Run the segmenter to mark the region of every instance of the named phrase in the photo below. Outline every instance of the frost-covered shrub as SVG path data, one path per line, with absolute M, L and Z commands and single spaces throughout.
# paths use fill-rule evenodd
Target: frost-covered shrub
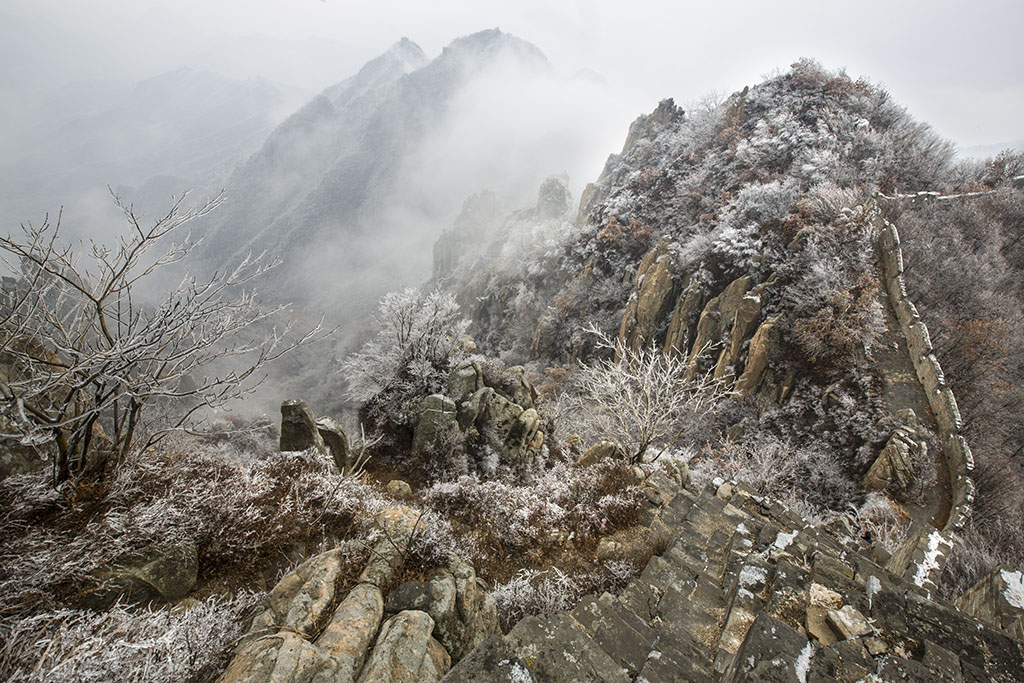
M 696 426 L 702 417 L 710 412 L 725 395 L 722 385 L 709 375 L 692 375 L 684 358 L 677 354 L 664 354 L 660 348 L 653 346 L 634 349 L 619 342 L 614 345 L 603 335 L 596 334 L 602 348 L 614 349 L 615 359 L 597 359 L 589 365 L 580 365 L 575 374 L 577 415 L 572 425 L 592 442 L 607 439 L 615 441 L 632 465 L 655 460 L 667 449 L 675 445 L 686 431 Z
M 549 614 L 570 609 L 578 603 L 582 593 L 582 589 L 579 583 L 556 567 L 552 567 L 545 569 L 522 569 L 508 582 L 496 584 L 490 591 L 497 605 L 499 621 L 505 631 L 525 616 L 541 614 Z
M 98 587 L 96 571 L 131 553 L 194 545 L 198 552 L 200 580 L 252 570 L 292 542 L 322 539 L 327 535 L 359 535 L 372 524 L 373 515 L 390 504 L 376 490 L 358 480 L 334 474 L 326 458 L 318 454 L 279 454 L 257 462 L 234 464 L 200 453 L 149 452 L 126 461 L 93 501 L 75 503 L 53 492 L 42 475 L 21 475 L 0 481 L 0 503 L 7 512 L 0 521 L 0 555 L 5 558 L 5 570 L 0 577 L 0 617 L 26 614 L 67 604 Z M 39 522 L 47 519 L 60 519 L 60 524 Z
M 482 481 L 475 477 L 462 477 L 458 481 L 437 483 L 424 492 L 424 503 L 437 512 L 467 527 L 481 549 L 490 547 L 494 542 L 507 553 L 542 548 L 570 534 L 582 542 L 635 521 L 642 501 L 642 492 L 623 463 L 607 462 L 587 469 L 559 463 L 528 485 L 515 485 L 499 481 Z
M 241 592 L 233 597 L 216 596 L 174 609 L 155 610 L 118 605 L 105 612 L 61 609 L 18 620 L 0 622 L 0 678 L 13 683 L 47 682 L 52 683 L 75 682 L 176 683 L 180 681 L 212 681 L 229 661 L 233 645 L 245 629 L 245 618 L 261 597 L 260 593 Z
M 852 508 L 854 513 L 854 523 L 859 529 L 861 536 L 872 545 L 880 547 L 891 553 L 895 552 L 905 540 L 910 526 L 905 519 L 905 514 L 900 513 L 890 499 L 883 494 L 876 492 L 872 492 L 867 495 L 859 506 Z
M 698 480 L 709 480 L 715 477 L 743 482 L 761 494 L 781 499 L 791 498 L 801 502 L 813 513 L 820 516 L 830 511 L 844 510 L 856 498 L 856 487 L 838 456 L 832 451 L 798 447 L 787 441 L 762 435 L 739 443 L 725 441 L 715 448 L 706 448 L 691 465 L 691 471 Z

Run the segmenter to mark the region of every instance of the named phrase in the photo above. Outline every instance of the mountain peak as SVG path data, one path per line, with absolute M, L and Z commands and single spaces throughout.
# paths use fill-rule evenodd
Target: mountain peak
M 511 56 L 524 63 L 531 63 L 540 68 L 549 68 L 550 64 L 543 52 L 533 44 L 510 34 L 503 32 L 498 28 L 484 30 L 455 39 L 442 52 L 441 59 L 452 58 L 461 60 L 486 61 L 492 60 L 500 56 Z

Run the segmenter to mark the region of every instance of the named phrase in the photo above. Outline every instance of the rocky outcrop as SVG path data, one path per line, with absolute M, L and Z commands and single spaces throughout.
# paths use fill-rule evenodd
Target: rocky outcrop
M 742 395 L 752 395 L 760 385 L 770 362 L 776 354 L 779 348 L 781 334 L 780 329 L 780 316 L 773 316 L 761 323 L 750 342 L 747 359 L 743 372 L 733 388 Z
M 750 340 L 759 324 L 762 305 L 760 293 L 755 291 L 744 296 L 740 301 L 735 313 L 731 329 L 729 333 L 729 343 L 720 353 L 713 375 L 715 379 L 728 379 L 737 377 L 737 370 L 745 343 Z
M 906 489 L 917 471 L 916 463 L 922 463 L 927 454 L 927 443 L 921 440 L 913 427 L 903 424 L 893 432 L 888 441 L 863 479 L 862 484 L 866 490 L 879 490 L 891 487 L 898 491 Z
M 325 445 L 317 427 L 316 420 L 307 404 L 303 400 L 294 399 L 284 401 L 281 406 L 282 421 L 281 425 L 280 446 L 280 451 L 302 451 L 310 449 L 325 451 Z
M 460 213 L 451 229 L 443 232 L 433 244 L 433 281 L 440 281 L 452 275 L 463 260 L 469 261 L 472 254 L 479 251 L 489 238 L 496 226 L 500 224 L 502 217 L 501 207 L 496 195 L 489 190 L 469 196 L 464 202 Z
M 418 511 L 402 506 L 383 511 L 376 520 L 382 532 L 354 586 L 342 596 L 346 549 L 338 548 L 313 557 L 285 576 L 265 598 L 262 611 L 257 614 L 220 681 L 224 683 L 301 683 L 375 681 L 438 681 L 447 671 L 451 663 L 499 630 L 495 605 L 470 566 L 453 555 L 446 568 L 435 569 L 428 583 L 403 583 L 386 594 L 401 573 L 413 534 L 423 530 Z
M 656 341 L 661 327 L 665 325 L 676 299 L 680 286 L 675 274 L 675 266 L 669 248 L 670 244 L 669 240 L 663 240 L 642 259 L 637 269 L 635 292 L 630 299 L 620 325 L 619 342 L 622 347 L 635 350 Z
M 413 451 L 421 455 L 442 457 L 454 451 L 462 440 L 480 440 L 498 456 L 501 462 L 515 466 L 531 461 L 539 452 L 546 438 L 541 428 L 541 418 L 534 406 L 537 396 L 536 390 L 525 378 L 525 371 L 520 365 L 505 369 L 483 368 L 478 362 L 468 361 L 452 372 L 446 390 L 448 394 L 436 394 L 424 398 L 414 432 Z
M 591 680 L 596 681 L 897 681 L 1018 680 L 1024 667 L 1024 643 L 932 596 L 929 588 L 914 581 L 915 575 L 930 573 L 927 565 L 910 563 L 916 574 L 894 573 L 876 563 L 867 548 L 827 527 L 814 527 L 778 503 L 738 485 L 714 485 L 700 492 L 678 489 L 668 497 L 661 521 L 675 535 L 664 553 L 651 559 L 641 574 L 617 597 L 608 594 L 588 596 L 572 611 L 524 618 L 503 638 L 491 638 L 462 659 L 445 678 L 449 681 Z
M 536 215 L 541 220 L 551 220 L 564 217 L 571 208 L 572 196 L 568 186 L 569 177 L 566 175 L 548 177 L 540 186 L 536 206 Z
M 683 288 L 675 303 L 666 336 L 664 347 L 665 353 L 673 353 L 683 355 L 687 354 L 694 338 L 700 313 L 703 309 L 705 293 L 697 279 L 691 279 Z
M 707 370 L 719 349 L 727 333 L 731 330 L 741 303 L 752 285 L 752 277 L 745 276 L 731 282 L 722 293 L 708 301 L 698 321 L 694 338 L 688 357 L 689 368 L 688 373 L 691 378 Z

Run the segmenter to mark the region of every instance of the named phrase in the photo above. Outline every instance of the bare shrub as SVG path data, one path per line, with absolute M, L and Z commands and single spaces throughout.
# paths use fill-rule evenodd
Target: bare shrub
M 188 257 L 199 244 L 188 235 L 175 242 L 186 224 L 209 213 L 221 202 L 219 197 L 190 210 L 183 209 L 184 194 L 150 227 L 143 226 L 131 207 L 114 198 L 129 227 L 113 249 L 93 242 L 87 249 L 63 244 L 59 224 L 22 225 L 22 235 L 0 237 L 0 265 L 21 277 L 15 284 L 18 293 L 0 300 L 0 345 L 8 369 L 0 386 L 0 413 L 13 428 L 8 435 L 29 442 L 54 441 L 58 447 L 53 476 L 57 484 L 101 468 L 113 453 L 122 461 L 138 443 L 153 444 L 168 432 L 188 426 L 194 414 L 245 396 L 263 382 L 267 365 L 298 347 L 320 338 L 320 326 L 295 336 L 290 323 L 280 330 L 271 324 L 284 307 L 267 309 L 248 288 L 253 280 L 275 265 L 257 257 L 247 257 L 233 269 L 201 280 L 187 274 L 151 306 L 144 301 L 142 290 L 166 269 Z M 144 425 L 147 407 L 160 404 L 165 408 L 161 421 Z
M 13 683 L 112 681 L 151 683 L 213 680 L 229 661 L 233 644 L 244 631 L 245 618 L 261 597 L 261 593 L 241 592 L 232 597 L 215 596 L 172 610 L 135 609 L 120 605 L 101 613 L 84 610 L 60 609 L 13 622 L 0 622 L 0 677 Z
M 720 384 L 709 375 L 694 374 L 687 362 L 677 354 L 665 354 L 655 346 L 631 350 L 620 343 L 613 344 L 598 330 L 592 327 L 589 331 L 597 337 L 599 346 L 615 351 L 616 360 L 602 359 L 580 367 L 575 377 L 577 390 L 576 404 L 578 409 L 576 425 L 592 440 L 609 439 L 616 441 L 631 463 L 643 462 L 651 446 L 660 448 L 648 461 L 654 461 L 672 446 L 726 395 Z

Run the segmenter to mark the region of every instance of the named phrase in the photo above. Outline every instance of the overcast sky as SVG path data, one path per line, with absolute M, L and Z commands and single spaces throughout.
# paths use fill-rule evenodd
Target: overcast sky
M 111 49 L 124 45 L 123 67 L 156 68 L 172 63 L 176 50 L 166 46 L 180 37 L 177 53 L 187 54 L 196 35 L 249 36 L 256 34 L 288 40 L 329 39 L 347 47 L 346 58 L 321 70 L 305 65 L 295 78 L 307 89 L 352 67 L 380 52 L 403 35 L 413 39 L 432 56 L 454 37 L 495 26 L 533 42 L 545 52 L 557 68 L 569 74 L 584 67 L 597 71 L 633 102 L 639 115 L 668 95 L 685 104 L 711 91 L 731 92 L 805 56 L 884 85 L 898 101 L 945 136 L 964 147 L 1024 139 L 1024 53 L 1020 49 L 1020 33 L 1024 23 L 1024 4 L 1018 0 L 980 0 L 970 3 L 941 0 L 836 2 L 801 0 L 698 3 L 606 0 L 433 0 L 429 2 L 386 0 L 173 0 L 0 0 L 0 12 L 43 18 L 74 32 L 89 31 Z M 150 30 L 152 51 L 160 56 L 144 55 Z

